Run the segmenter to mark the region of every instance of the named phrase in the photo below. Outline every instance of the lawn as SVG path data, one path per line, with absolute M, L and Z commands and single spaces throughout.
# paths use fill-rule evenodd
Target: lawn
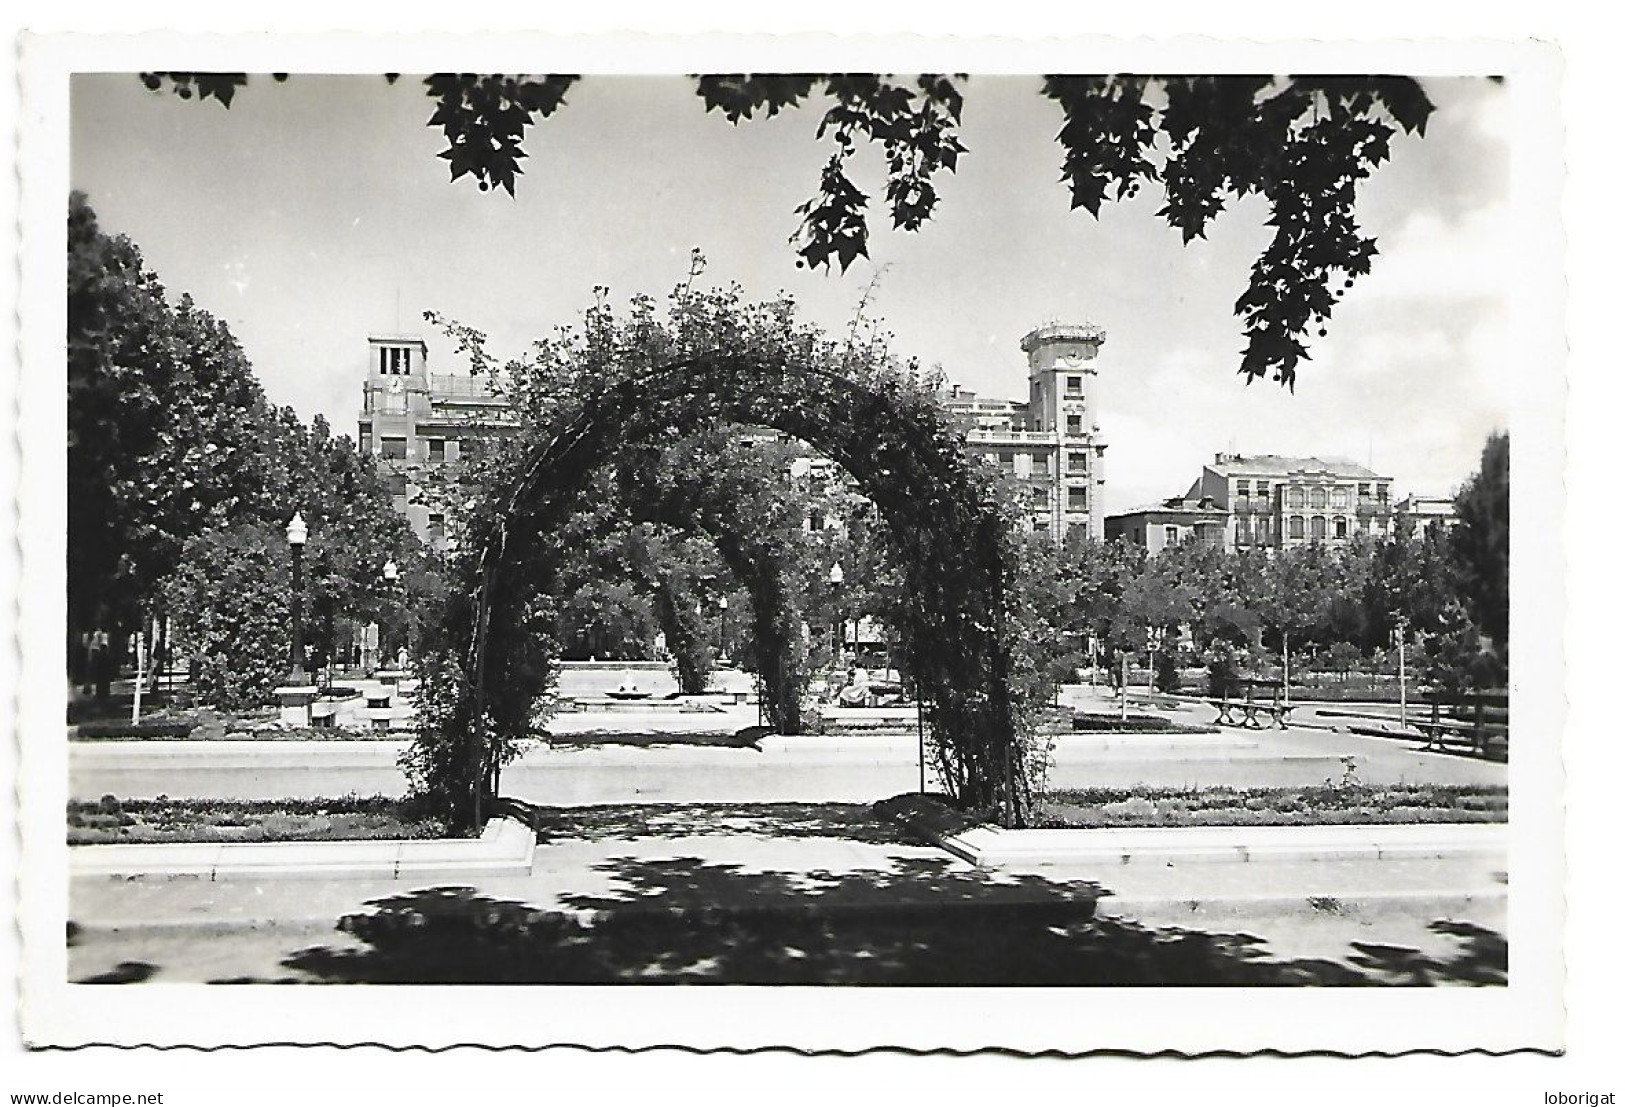
M 448 836 L 446 826 L 411 801 L 381 796 L 299 800 L 266 800 L 120 799 L 109 794 L 98 801 L 70 801 L 67 807 L 67 844 L 276 842 L 439 838 Z
M 1508 794 L 1506 786 L 1466 785 L 1328 783 L 1320 786 L 1247 789 L 1217 788 L 1134 791 L 1111 789 L 1051 792 L 1038 803 L 1032 825 L 1047 828 L 1158 827 L 1282 825 L 1349 825 L 1437 823 L 1498 823 L 1507 821 Z

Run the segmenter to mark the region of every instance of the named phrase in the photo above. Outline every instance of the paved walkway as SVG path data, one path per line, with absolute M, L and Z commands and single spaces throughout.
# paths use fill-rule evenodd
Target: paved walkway
M 1171 864 L 1149 854 L 1141 862 L 980 869 L 932 847 L 910 844 L 858 807 L 688 807 L 539 812 L 539 842 L 529 875 L 473 874 L 432 882 L 235 879 L 134 881 L 82 876 L 72 880 L 71 977 L 76 980 L 393 980 L 939 983 L 1305 983 L 1396 982 L 1418 974 L 1443 983 L 1494 973 L 1505 916 L 1505 867 L 1486 859 Z
M 503 771 L 503 793 L 537 803 L 871 801 L 919 788 L 918 743 L 913 734 L 859 734 L 834 737 L 766 737 L 758 749 L 672 745 L 647 748 L 620 745 L 537 747 Z M 1060 735 L 1048 787 L 1304 786 L 1343 778 L 1347 764 L 1361 782 L 1372 783 L 1505 784 L 1508 766 L 1454 754 L 1423 751 L 1412 742 L 1314 730 L 1226 731 L 1207 735 Z M 395 761 L 405 743 L 369 740 L 324 742 L 77 742 L 70 744 L 70 794 L 77 798 L 175 796 L 226 798 L 314 797 L 353 794 L 403 795 L 407 784 Z M 562 714 L 549 725 L 560 735 L 638 731 L 730 733 L 756 724 L 755 707 L 735 706 L 716 713 L 646 712 L 634 720 L 602 711 Z

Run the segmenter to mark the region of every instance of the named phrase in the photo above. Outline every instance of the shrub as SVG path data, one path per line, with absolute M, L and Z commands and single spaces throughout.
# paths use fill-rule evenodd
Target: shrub
M 1239 676 L 1235 646 L 1225 641 L 1219 640 L 1212 643 L 1207 652 L 1207 690 L 1209 695 L 1218 698 L 1226 697 Z
M 195 685 L 200 698 L 229 710 L 269 702 L 273 689 L 287 674 L 290 647 L 288 604 L 291 574 L 286 541 L 277 528 L 248 524 L 203 533 L 185 544 L 177 571 L 165 591 L 177 629 L 177 645 L 190 651 L 197 660 Z
M 1173 650 L 1169 650 L 1159 654 L 1157 659 L 1155 684 L 1158 691 L 1171 694 L 1179 691 L 1180 683 L 1178 660 Z
M 194 724 L 187 722 L 153 722 L 136 724 L 126 723 L 93 723 L 80 725 L 77 732 L 79 738 L 87 739 L 162 738 L 186 738 L 194 728 Z

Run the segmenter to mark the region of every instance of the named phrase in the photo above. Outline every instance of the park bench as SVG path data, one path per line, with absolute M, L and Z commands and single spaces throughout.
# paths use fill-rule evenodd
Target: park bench
M 1466 746 L 1479 757 L 1489 757 L 1491 742 L 1498 742 L 1504 747 L 1508 744 L 1509 724 L 1508 695 L 1504 692 L 1481 692 L 1456 695 L 1437 693 L 1426 698 L 1427 714 L 1423 720 L 1409 723 L 1426 739 L 1426 749 L 1445 751 L 1450 744 Z
M 1286 729 L 1296 706 L 1286 702 L 1281 685 L 1273 681 L 1242 678 L 1231 681 L 1223 689 L 1220 696 L 1206 699 L 1218 711 L 1217 724 L 1256 729 L 1271 727 Z

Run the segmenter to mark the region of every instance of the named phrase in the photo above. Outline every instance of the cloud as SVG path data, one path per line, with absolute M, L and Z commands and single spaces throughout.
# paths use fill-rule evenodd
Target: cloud
M 1515 228 L 1506 205 L 1498 203 L 1475 208 L 1454 222 L 1433 211 L 1418 211 L 1399 227 L 1379 236 L 1379 252 L 1369 275 L 1357 281 L 1349 302 L 1388 299 L 1488 297 L 1503 298 L 1509 295 Z

